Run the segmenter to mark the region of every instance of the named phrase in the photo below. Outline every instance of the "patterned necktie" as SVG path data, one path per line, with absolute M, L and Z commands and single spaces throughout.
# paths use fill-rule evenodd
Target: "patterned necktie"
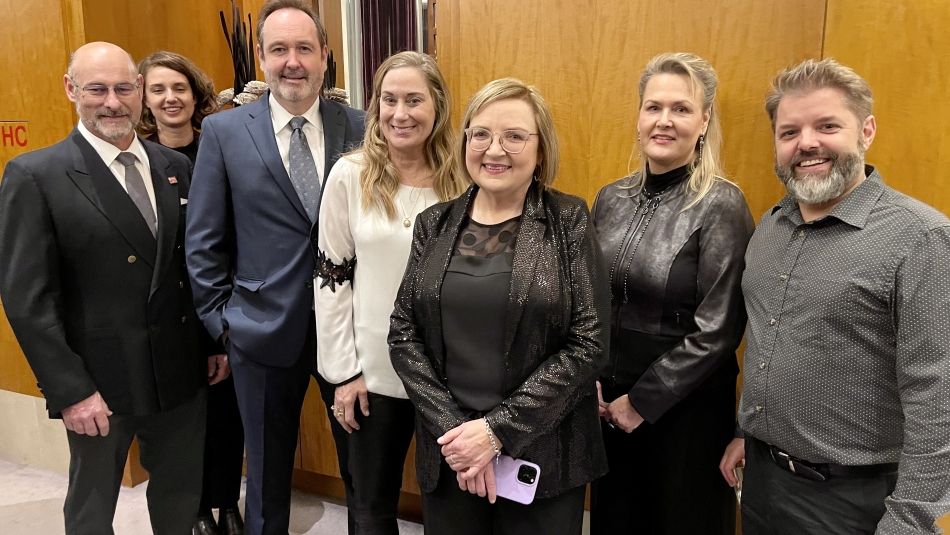
M 311 222 L 316 223 L 320 191 L 320 182 L 318 178 L 316 166 L 305 134 L 302 129 L 307 119 L 298 116 L 291 119 L 290 123 L 292 130 L 288 158 L 290 179 L 302 203 Z
M 137 160 L 136 156 L 129 152 L 121 152 L 116 159 L 125 166 L 125 175 L 126 187 L 128 194 L 140 212 L 154 237 L 157 235 L 157 226 L 156 217 L 146 190 L 144 180 L 135 164 Z

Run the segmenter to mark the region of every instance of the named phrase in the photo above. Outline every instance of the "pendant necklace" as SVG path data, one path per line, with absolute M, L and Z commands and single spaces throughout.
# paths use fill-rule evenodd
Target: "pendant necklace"
M 408 211 L 400 198 L 396 197 L 404 216 L 402 223 L 405 228 L 410 228 L 412 225 L 412 220 L 410 219 L 410 215 L 414 210 L 417 203 L 420 197 L 425 199 L 425 188 L 418 188 L 414 186 L 409 186 L 411 189 L 409 196 L 409 207 Z M 418 191 L 419 195 L 414 197 L 414 196 Z

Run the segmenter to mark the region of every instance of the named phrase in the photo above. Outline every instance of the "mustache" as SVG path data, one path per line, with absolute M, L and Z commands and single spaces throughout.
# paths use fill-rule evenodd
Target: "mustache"
M 100 110 L 95 114 L 100 117 L 122 117 L 131 115 L 127 111 L 121 110 L 110 110 L 106 109 L 104 110 Z
M 813 159 L 827 159 L 834 163 L 839 158 L 838 154 L 824 151 L 825 150 L 815 150 L 813 151 L 804 151 L 797 153 L 793 159 L 787 164 L 791 167 L 800 164 L 801 162 Z

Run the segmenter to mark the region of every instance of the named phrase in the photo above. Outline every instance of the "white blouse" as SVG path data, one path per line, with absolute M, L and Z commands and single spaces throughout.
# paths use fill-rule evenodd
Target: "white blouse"
M 396 216 L 391 220 L 376 208 L 363 209 L 359 178 L 362 167 L 362 154 L 343 156 L 332 168 L 325 185 L 320 209 L 318 247 L 333 264 L 340 265 L 356 256 L 354 280 L 335 285 L 334 291 L 326 279 L 318 278 L 314 285 L 318 347 L 318 371 L 324 379 L 333 384 L 344 382 L 362 373 L 369 391 L 377 394 L 406 399 L 406 390 L 391 365 L 387 340 L 391 315 L 410 252 L 415 216 L 438 201 L 433 189 L 400 185 L 395 198 Z

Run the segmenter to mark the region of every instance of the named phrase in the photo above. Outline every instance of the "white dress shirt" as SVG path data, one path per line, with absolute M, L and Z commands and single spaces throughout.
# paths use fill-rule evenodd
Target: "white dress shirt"
M 125 178 L 126 170 L 125 166 L 116 159 L 121 152 L 129 152 L 136 156 L 137 160 L 135 164 L 143 180 L 153 212 L 156 212 L 156 222 L 157 217 L 154 187 L 152 183 L 149 159 L 138 137 L 134 136 L 131 145 L 124 151 L 91 133 L 80 120 L 77 128 L 80 133 L 90 144 L 113 174 L 123 189 L 128 192 Z
M 320 98 L 301 116 L 307 120 L 303 127 L 303 131 L 306 137 L 314 159 L 318 178 L 323 183 L 324 171 L 323 166 L 325 162 L 324 137 L 322 118 L 319 111 Z M 282 107 L 271 92 L 269 98 L 270 112 L 276 140 L 282 162 L 289 175 L 289 149 L 292 130 L 289 123 L 295 116 Z

